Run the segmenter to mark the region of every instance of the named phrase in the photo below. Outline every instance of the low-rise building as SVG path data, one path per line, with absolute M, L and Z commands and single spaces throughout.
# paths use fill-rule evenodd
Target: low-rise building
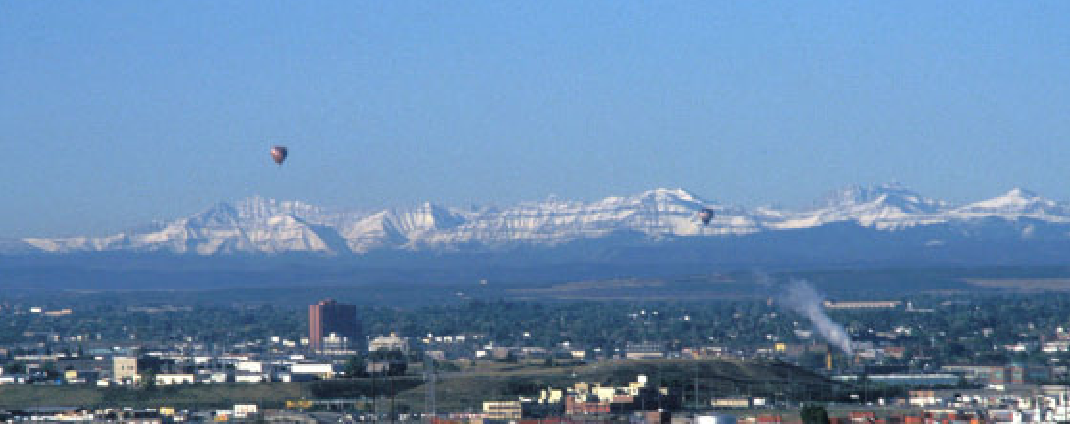
M 404 354 L 408 354 L 409 350 L 408 340 L 392 333 L 390 336 L 381 336 L 373 338 L 369 343 L 368 348 L 368 352 L 383 351 L 399 351 Z
M 253 373 L 241 372 L 235 374 L 234 381 L 237 383 L 261 383 L 269 381 L 269 379 L 267 375 L 259 373 Z
M 240 371 L 252 373 L 263 373 L 265 367 L 263 361 L 250 361 L 246 360 L 244 361 L 240 361 L 235 364 L 235 370 Z
M 659 343 L 651 342 L 644 342 L 642 343 L 627 343 L 625 351 L 625 359 L 660 359 L 665 357 L 665 347 Z
M 337 367 L 333 364 L 329 363 L 297 363 L 290 366 L 290 373 L 292 376 L 297 375 L 312 375 L 319 379 L 329 379 L 334 378 L 338 371 Z
M 230 374 L 224 371 L 218 371 L 202 370 L 197 373 L 196 382 L 206 384 L 215 384 L 224 383 L 231 381 Z
M 123 357 L 117 356 L 112 358 L 112 380 L 118 384 L 136 384 L 140 379 L 138 373 L 137 358 L 131 357 Z
M 168 385 L 191 384 L 195 383 L 195 376 L 192 374 L 155 374 L 155 384 L 160 385 Z
M 1049 341 L 1044 343 L 1042 347 L 1042 351 L 1046 353 L 1061 353 L 1070 352 L 1070 340 L 1056 340 L 1054 341 Z
M 483 404 L 483 411 L 487 419 L 500 420 L 519 420 L 522 416 L 522 405 L 520 401 L 485 401 Z
M 947 400 L 940 396 L 937 396 L 937 392 L 930 390 L 913 390 L 908 392 L 909 396 L 908 403 L 912 406 L 922 408 L 943 404 Z
M 751 407 L 750 398 L 741 397 L 739 398 L 717 398 L 711 399 L 710 406 L 717 408 L 738 408 L 743 409 Z
M 249 417 L 258 413 L 258 406 L 255 404 L 236 404 L 233 408 L 233 417 L 240 419 L 245 419 Z
M 823 306 L 827 309 L 892 309 L 897 308 L 903 303 L 900 301 L 824 301 Z
M 68 384 L 95 384 L 100 377 L 101 372 L 96 370 L 83 370 L 72 369 L 64 371 L 64 381 Z

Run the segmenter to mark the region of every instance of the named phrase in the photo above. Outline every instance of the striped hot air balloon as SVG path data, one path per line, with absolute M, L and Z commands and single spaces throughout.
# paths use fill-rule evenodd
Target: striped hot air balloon
M 286 147 L 281 145 L 273 146 L 270 152 L 273 159 L 275 163 L 281 166 L 287 157 L 288 151 Z
M 699 217 L 703 225 L 708 225 L 712 219 L 714 214 L 713 210 L 709 208 L 704 208 L 698 213 L 698 217 Z

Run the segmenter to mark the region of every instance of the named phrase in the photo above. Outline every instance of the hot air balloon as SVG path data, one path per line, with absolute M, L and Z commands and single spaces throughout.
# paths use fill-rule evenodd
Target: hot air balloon
M 703 208 L 698 214 L 698 216 L 704 225 L 708 225 L 712 219 L 714 214 L 713 210 L 709 208 Z
M 288 149 L 284 146 L 277 145 L 272 148 L 270 152 L 274 162 L 281 166 L 288 154 Z

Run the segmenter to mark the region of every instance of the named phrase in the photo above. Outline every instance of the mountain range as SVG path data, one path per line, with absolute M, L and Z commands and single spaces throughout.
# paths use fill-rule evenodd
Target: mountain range
M 156 222 L 106 237 L 0 239 L 0 256 L 13 257 L 119 255 L 160 255 L 184 257 L 267 257 L 294 256 L 351 260 L 451 260 L 461 258 L 539 263 L 666 263 L 683 262 L 746 266 L 842 264 L 1007 264 L 1062 263 L 1070 259 L 1070 204 L 1044 198 L 1025 189 L 1013 189 L 998 197 L 962 205 L 925 197 L 896 183 L 869 187 L 852 186 L 835 192 L 813 207 L 796 210 L 770 207 L 748 208 L 706 200 L 682 189 L 655 189 L 629 196 L 606 198 L 591 202 L 552 199 L 500 207 L 450 207 L 427 203 L 414 207 L 361 212 L 258 197 L 217 204 L 202 212 L 167 222 Z M 707 226 L 697 215 L 706 208 L 714 213 Z

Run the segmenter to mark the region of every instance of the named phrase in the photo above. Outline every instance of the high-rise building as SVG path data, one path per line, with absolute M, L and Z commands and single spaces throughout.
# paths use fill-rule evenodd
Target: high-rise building
M 356 305 L 341 304 L 332 299 L 325 299 L 309 307 L 309 345 L 312 350 L 322 350 L 324 337 L 334 334 L 347 340 L 350 347 L 358 347 L 360 343 L 360 327 L 356 315 Z

